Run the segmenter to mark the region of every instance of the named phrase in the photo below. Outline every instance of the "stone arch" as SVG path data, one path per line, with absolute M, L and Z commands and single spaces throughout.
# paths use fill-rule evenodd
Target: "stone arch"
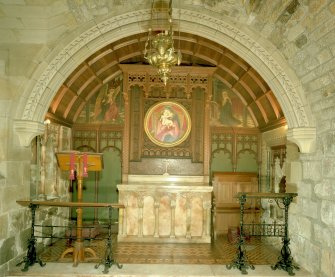
M 180 25 L 180 31 L 194 33 L 214 41 L 228 48 L 244 59 L 252 66 L 257 69 L 259 73 L 271 87 L 281 106 L 287 121 L 289 130 L 287 137 L 297 144 L 303 152 L 310 152 L 315 138 L 315 131 L 314 124 L 308 105 L 304 100 L 302 87 L 300 82 L 285 60 L 274 46 L 257 34 L 237 27 L 229 22 L 194 11 L 180 10 Z M 150 10 L 142 10 L 123 14 L 108 19 L 94 25 L 72 40 L 61 49 L 54 51 L 55 55 L 49 58 L 49 64 L 43 63 L 35 72 L 31 84 L 26 89 L 17 110 L 15 128 L 19 136 L 21 145 L 28 145 L 33 137 L 41 133 L 44 128 L 43 124 L 44 116 L 57 90 L 67 77 L 82 60 L 88 57 L 102 47 L 113 41 L 120 39 L 126 36 L 146 31 L 140 26 L 150 19 Z

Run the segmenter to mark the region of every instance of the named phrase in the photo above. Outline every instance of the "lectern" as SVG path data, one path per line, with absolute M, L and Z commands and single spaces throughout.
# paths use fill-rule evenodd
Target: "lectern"
M 60 152 L 56 153 L 57 161 L 59 166 L 61 170 L 68 171 L 70 172 L 70 179 L 74 179 L 75 174 L 74 173 L 76 170 L 76 176 L 78 185 L 77 194 L 77 201 L 78 203 L 82 202 L 83 178 L 88 176 L 88 171 L 101 171 L 103 167 L 103 161 L 101 153 L 88 153 L 73 151 L 69 152 Z M 69 253 L 73 253 L 73 266 L 77 266 L 79 262 L 85 261 L 85 251 L 96 257 L 96 254 L 92 248 L 84 247 L 84 243 L 82 235 L 83 222 L 82 221 L 82 215 L 83 207 L 78 207 L 76 211 L 77 213 L 77 224 L 76 233 L 77 237 L 73 247 L 67 248 L 62 254 L 62 258 Z

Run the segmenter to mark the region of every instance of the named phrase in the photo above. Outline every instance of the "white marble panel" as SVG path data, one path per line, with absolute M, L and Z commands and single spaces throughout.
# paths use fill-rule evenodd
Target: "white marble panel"
M 125 241 L 162 242 L 182 242 L 180 243 L 193 242 L 208 243 L 212 240 L 210 236 L 212 187 L 207 185 L 203 186 L 191 185 L 181 182 L 177 185 L 174 183 L 170 184 L 163 182 L 164 186 L 158 182 L 151 183 L 143 182 L 136 182 L 118 185 L 119 195 L 119 202 L 125 204 L 125 209 L 120 212 L 120 219 L 118 241 Z

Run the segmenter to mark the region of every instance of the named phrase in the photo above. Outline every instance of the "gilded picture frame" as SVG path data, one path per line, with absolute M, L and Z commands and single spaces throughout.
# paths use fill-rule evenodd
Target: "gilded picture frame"
M 147 112 L 144 119 L 144 126 L 145 132 L 148 137 L 153 143 L 162 147 L 171 147 L 176 146 L 180 144 L 186 140 L 190 133 L 191 129 L 191 120 L 190 116 L 188 112 L 184 106 L 178 103 L 170 101 L 163 101 L 165 102 L 160 102 L 150 107 Z

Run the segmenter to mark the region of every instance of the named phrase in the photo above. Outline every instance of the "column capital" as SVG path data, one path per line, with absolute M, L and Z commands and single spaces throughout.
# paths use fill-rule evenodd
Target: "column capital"
M 14 129 L 19 139 L 20 145 L 25 147 L 29 147 L 32 140 L 36 136 L 44 134 L 45 126 L 44 122 L 40 122 L 29 120 L 15 120 L 14 123 Z
M 315 150 L 316 132 L 316 128 L 312 127 L 305 127 L 303 128 L 293 128 L 288 130 L 287 133 L 287 140 L 288 140 L 296 144 L 299 148 L 301 153 L 310 153 L 314 151 Z

